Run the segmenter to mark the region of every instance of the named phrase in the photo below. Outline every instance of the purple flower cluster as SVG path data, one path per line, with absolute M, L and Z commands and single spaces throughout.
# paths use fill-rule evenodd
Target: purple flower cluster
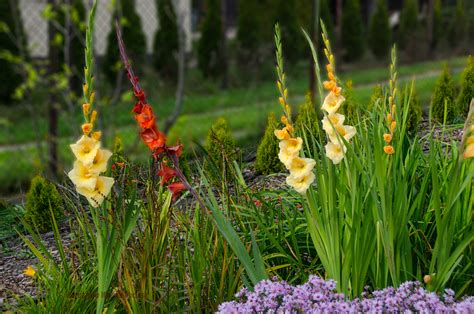
M 391 287 L 370 293 L 364 292 L 361 298 L 348 301 L 343 294 L 335 293 L 336 283 L 332 280 L 326 281 L 316 276 L 310 276 L 309 280 L 302 285 L 292 286 L 285 281 L 269 280 L 264 280 L 257 284 L 253 292 L 244 288 L 236 294 L 237 301 L 226 302 L 220 305 L 218 312 L 227 314 L 232 313 L 474 313 L 474 296 L 467 297 L 457 303 L 454 299 L 454 291 L 448 288 L 440 298 L 436 293 L 425 290 L 419 282 L 405 282 L 398 289 Z

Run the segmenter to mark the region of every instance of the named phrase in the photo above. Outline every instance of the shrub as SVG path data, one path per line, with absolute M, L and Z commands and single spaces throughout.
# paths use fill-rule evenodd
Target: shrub
M 407 47 L 413 39 L 414 32 L 416 32 L 418 28 L 418 7 L 417 0 L 404 0 L 403 6 L 400 17 L 400 23 L 398 37 L 398 42 L 401 48 L 403 49 Z
M 44 178 L 40 176 L 37 176 L 32 179 L 30 187 L 26 196 L 26 211 L 25 218 L 27 222 L 37 227 L 39 231 L 47 231 L 52 230 L 52 219 L 51 212 L 53 213 L 56 220 L 62 216 L 62 199 L 54 184 L 48 181 Z
M 391 43 L 391 31 L 389 23 L 389 18 L 387 6 L 385 0 L 378 0 L 376 9 L 370 21 L 369 32 L 369 42 L 370 48 L 373 54 L 379 59 L 383 59 L 387 56 L 390 49 Z
M 433 118 L 440 122 L 444 121 L 445 103 L 447 107 L 446 118 L 446 122 L 452 122 L 455 117 L 457 113 L 454 103 L 455 91 L 454 83 L 448 67 L 446 65 L 436 83 L 434 91 L 432 96 L 431 103 L 431 109 Z
M 469 111 L 470 102 L 474 97 L 474 56 L 469 56 L 467 65 L 462 74 L 461 85 L 461 91 L 457 99 L 457 108 L 460 114 L 464 119 Z
M 298 23 L 298 20 L 295 0 L 276 0 L 274 21 L 275 23 L 279 23 L 281 31 L 281 35 L 283 46 L 283 52 L 285 59 L 289 62 L 296 62 L 301 56 L 302 45 L 302 41 L 294 34 L 298 34 L 300 30 Z
M 238 53 L 240 60 L 245 61 L 243 64 L 248 63 L 249 59 L 253 65 L 258 57 L 258 51 L 260 44 L 261 35 L 259 19 L 260 12 L 258 2 L 251 0 L 239 0 L 237 27 L 237 33 Z
M 365 41 L 362 17 L 361 17 L 359 0 L 348 0 L 344 7 L 342 21 L 342 42 L 345 53 L 345 59 L 349 61 L 354 61 L 359 60 L 363 56 L 364 52 L 364 45 Z
M 279 141 L 274 134 L 274 130 L 280 128 L 280 124 L 275 117 L 274 113 L 270 113 L 267 120 L 267 124 L 264 135 L 258 147 L 256 157 L 255 168 L 257 172 L 264 174 L 268 174 L 277 173 L 283 171 L 283 167 L 282 164 L 278 158 L 279 146 Z
M 207 10 L 202 26 L 201 33 L 201 38 L 198 44 L 198 67 L 205 77 L 218 77 L 219 74 L 222 67 L 223 59 L 221 45 L 224 39 L 222 33 L 222 26 L 220 8 L 220 0 L 206 0 Z
M 406 98 L 407 102 L 409 96 L 410 98 L 408 105 L 408 112 L 406 122 L 406 127 L 409 134 L 416 134 L 418 130 L 419 124 L 421 120 L 422 114 L 422 109 L 419 98 L 417 94 L 415 86 L 413 84 L 413 89 L 411 92 L 411 98 L 410 95 L 410 87 L 406 87 L 405 89 L 400 95 L 398 102 L 400 104 L 400 108 L 402 108 L 401 104 L 402 105 Z
M 25 45 L 25 40 L 26 38 L 22 26 L 21 17 L 20 13 L 15 16 L 12 12 L 16 12 L 19 13 L 18 1 L 0 1 L 0 24 L 4 24 L 8 29 L 0 29 L 0 52 L 5 51 L 18 56 L 20 53 L 21 46 Z M 22 82 L 22 77 L 15 65 L 9 61 L 4 59 L 0 55 L 0 67 L 2 74 L 0 77 L 0 102 L 7 104 L 12 101 L 15 90 Z M 20 42 L 20 47 L 14 42 L 16 41 Z
M 122 73 L 119 66 L 120 58 L 119 51 L 116 39 L 115 28 L 115 19 L 121 16 L 122 35 L 124 41 L 127 45 L 127 52 L 131 60 L 134 64 L 134 68 L 139 70 L 135 74 L 139 75 L 140 67 L 145 61 L 146 49 L 146 40 L 143 32 L 140 18 L 135 9 L 135 0 L 119 0 L 117 5 L 111 22 L 112 26 L 107 38 L 107 48 L 103 63 L 103 71 L 109 83 L 113 85 L 115 84 L 118 72 Z
M 358 113 L 359 105 L 354 98 L 352 82 L 353 81 L 349 80 L 345 82 L 345 86 L 343 89 L 343 95 L 345 98 L 345 102 L 342 104 L 340 112 L 344 115 L 346 116 L 345 123 L 346 124 L 350 124 L 354 125 L 358 123 Z
M 311 94 L 309 93 L 305 96 L 305 101 L 299 106 L 299 110 L 295 122 L 295 131 L 299 136 L 303 136 L 305 132 L 308 136 L 310 138 L 309 134 L 310 134 L 317 138 L 320 129 L 318 125 L 319 121 L 314 105 L 311 98 Z
M 159 28 L 156 33 L 154 41 L 153 62 L 155 69 L 166 79 L 171 79 L 172 81 L 176 81 L 177 71 L 177 56 L 179 47 L 178 38 L 178 31 L 177 20 L 172 1 L 170 0 L 157 0 L 157 12 L 159 24 Z
M 207 135 L 205 147 L 209 155 L 209 157 L 219 169 L 217 169 L 223 177 L 229 178 L 229 174 L 232 173 L 233 166 L 233 162 L 237 159 L 236 142 L 225 118 L 219 118 L 211 127 Z
M 383 102 L 385 96 L 383 90 L 382 85 L 378 84 L 374 87 L 367 109 L 370 112 L 377 108 L 375 108 L 377 102 L 380 98 L 380 102 Z

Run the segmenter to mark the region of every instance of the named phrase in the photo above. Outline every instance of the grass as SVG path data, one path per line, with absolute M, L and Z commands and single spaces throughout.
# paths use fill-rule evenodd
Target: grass
M 169 133 L 170 143 L 179 139 L 187 146 L 194 141 L 203 140 L 212 123 L 219 117 L 225 117 L 242 147 L 257 142 L 261 135 L 268 113 L 280 109 L 277 105 L 277 91 L 273 79 L 246 87 L 241 87 L 220 91 L 212 84 L 200 83 L 200 77 L 194 73 L 190 73 L 188 81 L 188 90 L 184 100 L 183 113 Z M 31 118 L 32 114 L 46 117 L 46 111 L 39 109 L 0 107 L 0 125 L 5 131 L 0 133 L 0 194 L 12 194 L 21 192 L 34 175 L 43 171 L 45 166 L 41 159 L 34 141 L 39 140 L 45 142 L 47 138 L 47 119 Z M 105 145 L 111 148 L 114 136 L 120 136 L 129 155 L 142 160 L 147 158 L 147 152 L 141 144 L 133 145 L 138 141 L 137 130 L 131 112 L 132 95 L 125 93 L 118 103 L 112 105 L 102 101 L 99 109 L 101 129 L 105 130 Z M 451 68 L 458 70 L 465 64 L 465 57 L 459 57 L 448 60 L 424 62 L 399 67 L 400 82 L 410 83 L 412 77 L 416 78 L 416 88 L 422 104 L 428 106 L 437 76 L 432 73 L 440 70 L 443 63 L 448 62 Z M 368 103 L 374 84 L 386 82 L 389 76 L 387 66 L 369 69 L 354 69 L 340 74 L 342 80 L 354 80 L 354 98 L 361 104 Z M 67 169 L 73 160 L 67 145 L 80 135 L 79 124 L 82 120 L 82 114 L 78 105 L 73 112 L 63 112 L 60 117 L 59 132 L 62 136 L 59 143 L 61 166 Z M 149 99 L 159 117 L 167 117 L 174 108 L 174 95 L 164 87 L 157 90 L 149 84 L 155 80 L 144 81 L 145 88 L 149 91 Z M 303 102 L 307 87 L 306 66 L 300 63 L 289 76 L 290 101 L 294 106 Z M 1 146 L 24 144 L 15 150 L 2 151 Z M 455 83 L 459 85 L 459 70 L 454 76 Z M 46 144 L 40 145 L 46 152 Z

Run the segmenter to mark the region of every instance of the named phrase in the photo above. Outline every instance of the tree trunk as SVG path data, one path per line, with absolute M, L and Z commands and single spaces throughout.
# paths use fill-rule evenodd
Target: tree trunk
M 58 109 L 59 105 L 55 89 L 51 87 L 50 92 L 48 114 L 48 124 L 49 122 L 48 133 L 49 159 L 48 161 L 49 167 L 48 166 L 50 172 L 53 177 L 57 177 L 58 173 L 58 154 L 57 150 L 58 128 Z M 51 19 L 48 23 L 49 60 L 49 64 L 48 75 L 50 79 L 52 75 L 59 71 L 59 55 L 58 46 L 53 42 L 57 31 L 52 20 Z M 55 0 L 48 0 L 48 4 L 52 6 L 53 11 L 58 11 L 58 5 Z

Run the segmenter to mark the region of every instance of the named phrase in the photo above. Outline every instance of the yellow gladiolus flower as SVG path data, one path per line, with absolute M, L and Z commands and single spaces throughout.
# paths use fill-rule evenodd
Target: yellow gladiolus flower
M 77 187 L 78 193 L 86 197 L 91 205 L 94 207 L 100 206 L 104 200 L 109 194 L 114 183 L 114 179 L 109 177 L 99 176 L 97 179 L 95 187 L 92 189 Z
M 325 146 L 326 155 L 333 163 L 334 164 L 339 164 L 342 160 L 344 158 L 345 152 L 348 150 L 345 146 L 338 143 L 328 142 Z
M 327 112 L 329 114 L 334 114 L 339 108 L 345 100 L 345 99 L 342 95 L 338 95 L 331 91 L 326 97 L 321 108 Z
M 109 150 L 105 150 L 99 149 L 94 159 L 92 164 L 89 169 L 91 173 L 93 173 L 97 175 L 101 173 L 106 171 L 107 167 L 107 163 L 112 154 Z
M 75 144 L 70 145 L 72 151 L 77 159 L 77 160 L 81 161 L 84 165 L 89 166 L 93 161 L 95 157 L 100 146 L 100 142 L 97 141 L 87 136 L 83 135 Z
M 336 133 L 333 132 L 333 135 L 329 134 L 330 140 L 334 143 L 339 143 L 340 139 L 339 140 L 338 135 L 342 137 L 347 141 L 348 141 L 356 134 L 356 130 L 355 127 L 351 126 L 344 125 L 340 125 L 336 127 L 335 126 Z
M 290 135 L 286 127 L 280 130 L 279 129 L 274 131 L 275 136 L 280 140 L 286 140 L 290 138 Z
M 30 265 L 23 271 L 24 275 L 34 278 L 36 274 L 36 272 L 34 268 Z
M 474 156 L 474 143 L 472 143 L 468 145 L 464 151 L 463 155 L 465 159 L 473 158 Z
M 280 141 L 279 146 L 281 151 L 285 151 L 287 153 L 292 155 L 296 154 L 301 150 L 302 146 L 302 138 L 298 137 L 296 138 L 292 138 Z
M 298 193 L 303 194 L 306 192 L 310 185 L 314 182 L 315 178 L 314 172 L 310 171 L 304 176 L 299 177 L 292 174 L 286 178 L 286 183 L 295 189 Z
M 325 132 L 329 135 L 331 135 L 335 133 L 334 129 L 338 127 L 343 125 L 345 118 L 345 116 L 341 114 L 335 113 L 330 115 L 324 116 L 324 117 L 322 121 L 322 127 Z
M 390 143 L 392 139 L 392 135 L 388 133 L 387 133 L 383 135 L 384 140 L 386 143 Z
M 311 172 L 315 165 L 315 160 L 308 158 L 304 158 L 296 157 L 291 161 L 289 169 L 291 174 L 294 178 L 298 178 L 307 176 L 309 172 Z
M 395 150 L 394 150 L 393 146 L 389 145 L 385 145 L 387 146 L 384 146 L 384 152 L 389 155 L 390 155 L 394 154 Z
M 77 188 L 93 189 L 96 185 L 97 179 L 97 175 L 94 173 L 80 161 L 76 160 L 73 168 L 68 174 L 68 176 Z
M 466 145 L 470 145 L 470 144 L 474 143 L 474 135 L 469 136 L 466 140 Z

